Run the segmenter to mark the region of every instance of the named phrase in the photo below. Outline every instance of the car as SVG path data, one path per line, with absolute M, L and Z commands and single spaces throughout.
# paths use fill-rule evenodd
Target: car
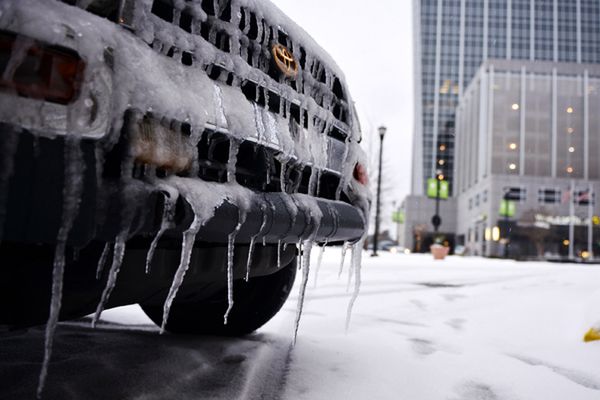
M 23 0 L 0 3 L 0 208 L 0 275 L 3 297 L 0 307 L 0 325 L 19 328 L 92 315 L 95 323 L 105 308 L 137 303 L 164 330 L 176 333 L 242 335 L 255 331 L 280 309 L 291 289 L 298 267 L 307 275 L 312 243 L 357 242 L 366 230 L 370 200 L 359 122 L 342 73 L 333 60 L 299 27 L 268 1 L 214 0 L 135 0 L 45 1 Z
M 380 240 L 378 243 L 378 251 L 389 251 L 393 253 L 399 252 L 398 251 L 398 246 L 396 242 L 392 240 L 384 239 L 385 240 Z M 371 241 L 368 246 L 368 250 L 373 250 L 374 245 L 373 241 Z

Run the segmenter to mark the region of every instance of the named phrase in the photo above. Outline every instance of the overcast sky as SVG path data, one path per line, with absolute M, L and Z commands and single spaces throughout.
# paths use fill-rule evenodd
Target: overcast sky
M 358 110 L 365 139 L 363 148 L 375 158 L 378 146 L 369 146 L 369 137 L 376 137 L 377 127 L 384 124 L 388 129 L 384 145 L 384 178 L 390 187 L 395 187 L 396 201 L 400 202 L 410 189 L 411 156 L 413 124 L 413 96 L 412 9 L 410 0 L 271 0 L 302 27 L 333 57 L 344 72 L 352 96 Z

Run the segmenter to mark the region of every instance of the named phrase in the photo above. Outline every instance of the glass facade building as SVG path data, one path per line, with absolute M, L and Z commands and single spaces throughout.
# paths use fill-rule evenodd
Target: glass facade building
M 421 195 L 425 193 L 427 179 L 441 171 L 450 182 L 451 193 L 455 193 L 455 114 L 459 99 L 484 61 L 491 59 L 584 63 L 600 63 L 600 1 L 596 0 L 413 0 L 415 27 L 415 123 L 413 149 L 412 195 Z M 508 78 L 506 83 L 511 89 L 501 96 L 519 96 L 519 76 Z M 557 150 L 556 160 L 557 176 L 564 173 L 564 168 L 570 161 Z M 520 168 L 535 169 L 543 168 L 542 161 L 527 160 Z M 532 80 L 542 90 L 551 91 L 548 80 Z M 565 81 L 556 90 L 570 93 L 575 89 Z M 547 142 L 541 139 L 524 144 L 531 147 L 548 146 Z M 535 129 L 542 132 L 547 121 L 541 121 Z M 518 123 L 510 119 L 506 121 L 507 129 Z M 558 140 L 557 149 L 569 145 Z M 573 168 L 577 171 L 582 167 L 574 164 Z M 544 108 L 543 103 L 531 107 Z

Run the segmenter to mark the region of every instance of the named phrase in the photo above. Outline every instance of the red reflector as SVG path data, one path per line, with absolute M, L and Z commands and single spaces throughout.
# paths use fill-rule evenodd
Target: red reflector
M 353 175 L 354 179 L 356 180 L 363 185 L 367 185 L 368 183 L 368 174 L 366 169 L 362 164 L 358 163 L 357 163 L 354 168 Z
M 46 45 L 37 41 L 23 38 L 19 38 L 14 34 L 6 32 L 0 32 L 0 89 L 6 89 L 16 92 L 19 96 L 45 100 L 51 102 L 62 104 L 68 104 L 75 100 L 79 92 L 80 85 L 83 75 L 85 64 L 76 52 L 62 47 Z

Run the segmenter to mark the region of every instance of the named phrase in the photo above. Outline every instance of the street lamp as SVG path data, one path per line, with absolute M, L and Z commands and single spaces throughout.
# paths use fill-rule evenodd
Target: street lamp
M 378 242 L 380 219 L 380 199 L 381 189 L 382 167 L 383 140 L 387 129 L 385 126 L 380 126 L 378 129 L 380 140 L 379 156 L 378 177 L 377 187 L 376 202 L 375 230 L 374 233 L 373 248 L 372 257 L 378 256 L 377 252 L 378 248 Z
M 442 221 L 440 215 L 440 191 L 441 183 L 444 179 L 443 171 L 438 169 L 436 172 L 435 182 L 436 184 L 435 209 L 435 213 L 432 219 L 432 224 L 434 227 L 434 232 L 437 234 Z

